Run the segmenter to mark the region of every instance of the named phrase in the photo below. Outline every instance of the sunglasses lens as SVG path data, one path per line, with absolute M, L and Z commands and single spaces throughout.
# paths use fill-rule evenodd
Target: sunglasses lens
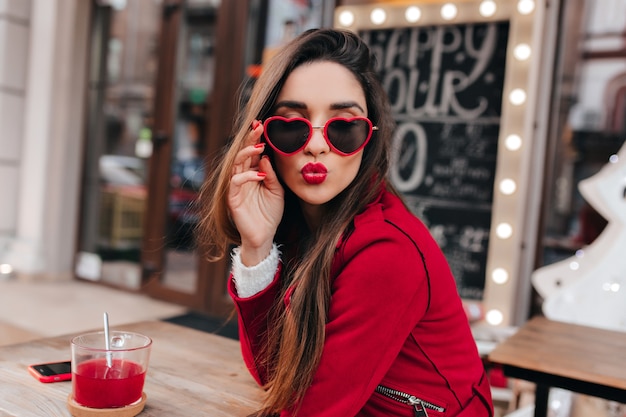
M 349 119 L 347 120 L 334 120 L 328 124 L 326 131 L 328 138 L 335 148 L 341 152 L 348 154 L 355 152 L 362 146 L 371 134 L 371 128 L 365 119 Z
M 306 142 L 310 133 L 310 128 L 303 120 L 292 120 L 272 119 L 266 126 L 266 136 L 273 146 L 282 152 L 289 154 L 298 151 Z

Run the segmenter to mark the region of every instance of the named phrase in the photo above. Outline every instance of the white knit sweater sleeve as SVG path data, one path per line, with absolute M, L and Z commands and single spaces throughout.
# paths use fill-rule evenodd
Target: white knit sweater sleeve
M 258 264 L 250 267 L 245 266 L 241 261 L 240 251 L 239 247 L 234 248 L 232 252 L 232 273 L 235 286 L 238 296 L 242 298 L 246 298 L 251 297 L 268 287 L 273 281 L 280 259 L 280 252 L 276 244 L 274 243 L 269 255 Z

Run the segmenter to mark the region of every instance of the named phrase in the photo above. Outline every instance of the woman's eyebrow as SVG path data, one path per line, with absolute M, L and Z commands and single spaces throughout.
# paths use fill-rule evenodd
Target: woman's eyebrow
M 282 108 L 296 109 L 299 110 L 307 109 L 307 105 L 305 103 L 297 101 L 285 100 L 286 101 L 281 101 L 276 103 L 274 107 L 275 109 L 276 110 Z
M 329 107 L 333 110 L 340 110 L 354 108 L 358 108 L 361 112 L 365 112 L 363 108 L 356 102 L 352 101 L 348 101 L 344 102 L 334 103 Z
M 308 108 L 306 104 L 303 102 L 289 100 L 285 100 L 275 104 L 275 109 L 284 108 L 303 110 Z M 361 112 L 365 112 L 363 108 L 355 101 L 348 101 L 344 102 L 333 103 L 329 106 L 331 110 L 341 110 L 345 109 L 356 108 L 360 110 Z

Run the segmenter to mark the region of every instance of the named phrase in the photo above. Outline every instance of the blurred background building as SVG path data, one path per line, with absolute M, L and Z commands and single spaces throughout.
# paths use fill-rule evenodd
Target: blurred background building
M 357 18 L 379 7 L 441 7 L 445 1 L 283 0 L 0 0 L 0 270 L 6 276 L 42 276 L 55 279 L 80 279 L 140 292 L 212 315 L 225 316 L 232 310 L 225 290 L 228 262 L 210 263 L 198 255 L 192 232 L 198 216 L 194 201 L 212 159 L 228 141 L 240 87 L 249 88 L 267 58 L 286 41 L 310 27 L 341 26 L 339 12 L 352 10 Z M 534 65 L 529 69 L 527 121 L 524 167 L 516 183 L 524 213 L 513 226 L 518 234 L 510 251 L 515 257 L 505 274 L 513 285 L 504 299 L 490 289 L 496 252 L 486 250 L 487 236 L 495 247 L 495 232 L 488 230 L 475 243 L 485 246 L 481 288 L 469 298 L 480 304 L 490 297 L 515 305 L 503 321 L 509 324 L 522 322 L 540 303 L 529 279 L 534 269 L 566 258 L 593 241 L 608 222 L 581 197 L 577 182 L 599 171 L 623 145 L 626 132 L 626 0 L 565 0 L 549 2 L 528 0 L 458 0 L 459 16 L 468 8 L 495 5 L 497 11 L 480 18 L 482 22 L 520 14 L 519 22 L 529 16 L 531 24 L 511 23 L 509 32 L 528 37 Z M 523 59 L 507 59 L 506 75 L 531 66 Z M 445 227 L 432 227 L 433 233 L 445 238 Z M 511 35 L 506 53 L 512 55 L 515 38 Z M 369 30 L 378 26 L 371 23 L 356 28 Z M 498 212 L 494 210 L 491 224 L 495 226 Z M 506 151 L 498 147 L 498 158 Z

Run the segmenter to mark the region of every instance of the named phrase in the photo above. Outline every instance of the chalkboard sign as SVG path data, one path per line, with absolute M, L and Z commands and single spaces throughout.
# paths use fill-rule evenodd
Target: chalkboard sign
M 359 32 L 377 56 L 378 72 L 388 94 L 397 125 L 392 156 L 391 180 L 402 194 L 412 211 L 426 223 L 446 256 L 456 279 L 459 292 L 463 298 L 481 300 L 484 292 L 495 174 L 509 27 L 509 22 L 496 22 L 364 30 Z

